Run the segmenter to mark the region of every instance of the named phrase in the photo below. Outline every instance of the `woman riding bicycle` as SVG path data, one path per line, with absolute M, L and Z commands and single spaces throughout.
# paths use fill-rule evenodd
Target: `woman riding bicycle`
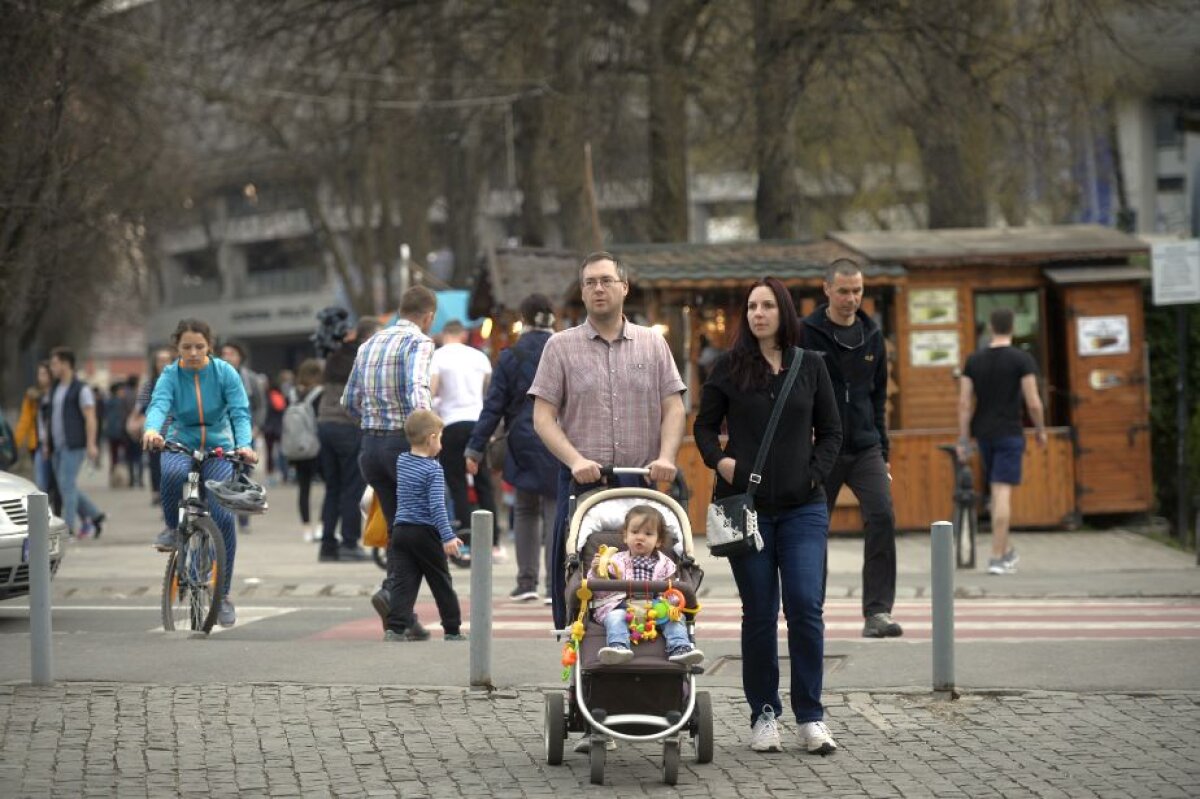
M 252 445 L 249 403 L 239 372 L 226 362 L 212 356 L 213 338 L 208 323 L 195 319 L 183 319 L 171 338 L 180 358 L 163 371 L 156 384 L 147 411 L 142 444 L 145 449 L 157 450 L 163 448 L 164 438 L 161 428 L 167 418 L 173 418 L 166 435 L 192 449 L 205 451 L 218 447 L 235 451 L 252 464 L 258 460 Z M 236 611 L 228 596 L 231 585 L 236 544 L 236 535 L 233 514 L 210 497 L 207 504 L 212 518 L 221 532 L 225 543 L 227 566 L 217 622 L 223 628 L 236 623 Z M 163 452 L 161 460 L 161 500 L 165 517 L 176 520 L 182 492 L 191 464 L 189 456 L 174 452 Z M 233 464 L 220 459 L 204 460 L 201 476 L 203 480 L 225 481 L 233 478 Z

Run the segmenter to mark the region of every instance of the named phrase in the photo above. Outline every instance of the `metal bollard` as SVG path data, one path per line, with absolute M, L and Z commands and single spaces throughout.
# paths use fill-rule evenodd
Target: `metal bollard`
M 933 689 L 935 693 L 946 694 L 952 699 L 956 697 L 954 671 L 954 575 L 955 571 L 954 528 L 950 522 L 941 521 L 931 524 L 932 641 Z
M 39 492 L 27 495 L 27 509 L 29 536 L 29 557 L 30 603 L 29 618 L 31 637 L 31 673 L 33 685 L 53 685 L 52 614 L 48 496 L 44 493 Z
M 469 679 L 471 689 L 491 690 L 493 687 L 490 674 L 491 666 L 492 610 L 492 559 L 491 555 L 494 524 L 493 514 L 489 511 L 477 510 L 472 513 L 471 538 L 471 596 L 469 653 L 470 657 Z

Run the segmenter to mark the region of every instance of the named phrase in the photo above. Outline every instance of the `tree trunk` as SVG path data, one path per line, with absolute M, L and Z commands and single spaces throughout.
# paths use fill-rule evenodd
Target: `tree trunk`
M 661 1 L 652 3 L 648 17 L 646 54 L 648 63 L 649 118 L 648 123 L 649 146 L 648 151 L 651 188 L 649 230 L 653 242 L 685 242 L 689 240 L 689 222 L 687 138 L 687 94 L 684 65 L 684 46 L 691 26 L 682 24 L 673 4 Z
M 554 65 L 558 91 L 547 103 L 552 131 L 550 152 L 554 154 L 553 183 L 558 206 L 558 220 L 563 249 L 588 252 L 593 246 L 584 182 L 585 166 L 584 152 L 586 124 L 586 80 L 583 60 L 587 52 L 579 45 L 587 25 L 573 10 L 560 5 L 556 10 L 554 45 Z
M 755 212 L 759 240 L 794 239 L 800 236 L 799 195 L 795 179 L 796 155 L 793 126 L 795 81 L 796 77 L 788 66 L 793 63 L 777 11 L 777 3 L 773 0 L 754 0 L 754 59 L 756 127 L 755 132 L 755 149 L 758 180 L 755 199 Z
M 544 247 L 547 240 L 546 222 L 542 204 L 545 191 L 545 177 L 543 169 L 545 127 L 544 120 L 548 104 L 541 94 L 521 98 L 512 106 L 516 178 L 521 197 L 517 231 L 520 242 L 525 246 Z M 549 73 L 549 52 L 546 44 L 549 33 L 548 16 L 538 4 L 530 2 L 521 5 L 520 22 L 517 28 L 521 75 L 524 79 L 536 78 L 541 79 Z

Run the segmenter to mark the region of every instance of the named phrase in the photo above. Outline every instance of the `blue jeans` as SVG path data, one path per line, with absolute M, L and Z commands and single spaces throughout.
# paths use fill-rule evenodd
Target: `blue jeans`
M 51 459 L 55 479 L 62 497 L 62 517 L 73 533 L 78 531 L 75 517 L 80 516 L 87 519 L 93 519 L 101 513 L 88 496 L 77 487 L 77 479 L 87 454 L 85 447 L 76 449 L 62 449 L 53 451 Z
M 608 646 L 619 645 L 629 648 L 630 643 L 630 632 L 627 620 L 626 605 L 622 604 L 605 616 L 604 623 L 606 630 L 606 642 Z M 665 640 L 667 654 L 669 654 L 682 647 L 691 649 L 691 643 L 687 633 L 686 625 L 681 621 L 670 621 L 657 626 Z
M 168 527 L 174 529 L 178 523 L 178 508 L 191 464 L 191 459 L 185 455 L 173 452 L 162 452 L 161 469 L 160 499 L 164 518 L 168 520 Z M 237 542 L 234 517 L 229 510 L 210 499 L 207 504 L 212 519 L 222 534 L 226 552 L 226 570 L 222 593 L 228 598 L 231 588 Z M 228 481 L 233 475 L 233 464 L 223 460 L 206 460 L 201 468 L 201 487 L 208 480 Z
M 779 669 L 777 631 L 781 595 L 786 622 L 790 669 L 791 706 L 798 724 L 822 720 L 823 651 L 824 635 L 823 610 L 829 517 L 823 500 L 774 514 L 759 512 L 759 529 L 765 546 L 761 551 L 729 559 L 743 607 L 741 638 L 743 688 L 753 723 L 765 705 L 771 707 L 777 717 L 783 715 L 779 690 Z

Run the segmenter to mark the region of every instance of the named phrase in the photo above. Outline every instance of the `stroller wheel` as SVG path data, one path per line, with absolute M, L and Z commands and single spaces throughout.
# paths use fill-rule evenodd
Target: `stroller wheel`
M 697 763 L 710 763 L 713 759 L 714 744 L 713 733 L 713 716 L 711 695 L 706 691 L 697 691 L 692 724 Z
M 590 780 L 592 784 L 602 785 L 604 781 L 604 773 L 607 749 L 604 742 L 593 739 L 592 745 L 590 751 Z
M 566 736 L 566 725 L 563 696 L 561 692 L 555 691 L 545 693 L 544 730 L 545 758 L 548 765 L 561 765 L 563 756 L 564 740 Z
M 663 777 L 665 784 L 674 786 L 677 781 L 680 758 L 680 740 L 677 738 L 670 738 L 663 741 Z

